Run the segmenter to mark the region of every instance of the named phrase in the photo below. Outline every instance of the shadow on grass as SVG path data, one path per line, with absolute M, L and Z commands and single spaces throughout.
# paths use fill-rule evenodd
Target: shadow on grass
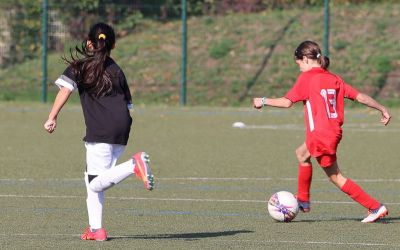
M 287 32 L 290 28 L 293 23 L 297 20 L 299 16 L 297 15 L 290 19 L 277 36 L 276 40 L 269 46 L 268 54 L 264 55 L 263 60 L 259 68 L 254 76 L 247 82 L 246 87 L 244 91 L 239 97 L 239 101 L 242 103 L 249 94 L 252 87 L 254 86 L 258 79 L 265 69 L 269 61 L 273 54 L 275 49 L 284 37 Z
M 233 231 L 209 232 L 186 233 L 178 234 L 167 234 L 145 235 L 140 235 L 124 236 L 120 236 L 108 237 L 108 240 L 127 239 L 150 239 L 152 240 L 157 239 L 190 240 L 197 240 L 207 238 L 211 238 L 228 236 L 232 236 L 237 234 L 252 233 L 255 231 L 243 230 L 235 230 Z
M 338 218 L 318 219 L 311 219 L 297 220 L 290 222 L 293 223 L 307 223 L 328 222 L 332 222 L 349 221 L 362 222 L 360 221 L 364 218 L 358 217 L 360 218 Z M 397 222 L 400 221 L 400 217 L 386 217 L 373 222 L 379 224 L 379 223 L 382 224 L 399 223 Z

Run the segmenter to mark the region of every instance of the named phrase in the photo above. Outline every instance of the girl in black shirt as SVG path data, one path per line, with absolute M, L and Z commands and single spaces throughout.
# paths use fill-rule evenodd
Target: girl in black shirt
M 86 162 L 85 181 L 87 189 L 87 205 L 89 221 L 89 225 L 82 234 L 81 239 L 102 241 L 107 240 L 107 234 L 102 225 L 102 209 L 104 201 L 104 191 L 135 173 L 143 182 L 147 190 L 152 190 L 154 186 L 154 179 L 149 166 L 149 156 L 144 152 L 139 152 L 133 155 L 132 159 L 116 166 L 116 162 L 123 152 L 128 141 L 132 119 L 129 112 L 132 102 L 130 91 L 124 74 L 121 69 L 109 55 L 115 44 L 115 34 L 113 28 L 104 23 L 97 23 L 91 27 L 87 40 L 83 42 L 81 48 L 76 47 L 75 57 L 71 50 L 71 59 L 63 58 L 69 65 L 55 83 L 60 89 L 56 97 L 48 118 L 44 125 L 45 130 L 51 133 L 55 130 L 57 123 L 57 116 L 73 91 L 78 89 L 86 126 L 86 134 L 83 139 L 86 149 Z

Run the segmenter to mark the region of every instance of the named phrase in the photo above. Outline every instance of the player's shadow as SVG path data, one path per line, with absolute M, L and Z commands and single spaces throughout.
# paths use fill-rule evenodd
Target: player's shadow
M 244 230 L 235 230 L 231 231 L 209 232 L 184 233 L 178 234 L 163 234 L 147 235 L 143 235 L 121 236 L 114 236 L 108 237 L 108 240 L 125 239 L 149 239 L 153 240 L 156 239 L 185 240 L 189 241 L 202 239 L 207 238 L 211 238 L 228 236 L 232 236 L 237 234 L 254 233 L 254 231 Z
M 378 221 L 378 222 L 381 221 L 384 223 L 389 223 L 387 224 L 394 223 L 399 223 L 400 221 L 400 217 L 392 217 L 388 216 L 388 217 L 383 218 Z

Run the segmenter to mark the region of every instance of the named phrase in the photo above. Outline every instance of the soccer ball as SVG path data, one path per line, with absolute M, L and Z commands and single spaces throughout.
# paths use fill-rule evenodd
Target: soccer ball
M 272 195 L 268 201 L 268 211 L 271 217 L 276 220 L 282 222 L 289 222 L 293 220 L 296 216 L 298 213 L 299 209 L 297 199 L 293 194 L 287 191 L 280 191 Z
M 242 122 L 234 122 L 232 125 L 232 127 L 237 128 L 244 128 L 247 126 Z

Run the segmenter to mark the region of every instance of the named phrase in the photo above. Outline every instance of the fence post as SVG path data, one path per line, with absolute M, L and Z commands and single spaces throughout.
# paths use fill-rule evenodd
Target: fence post
M 47 39 L 48 33 L 47 35 L 48 27 L 48 0 L 42 0 L 42 98 L 41 98 L 43 103 L 47 103 L 47 51 Z
M 329 0 L 324 0 L 324 52 L 323 52 L 326 57 L 329 57 L 329 37 L 330 19 Z
M 181 0 L 181 5 L 182 11 L 181 15 L 182 25 L 182 37 L 181 39 L 182 43 L 181 48 L 182 52 L 181 71 L 181 83 L 180 100 L 180 104 L 184 106 L 185 104 L 186 106 L 186 97 L 187 93 L 186 88 L 187 81 L 186 77 L 187 69 L 187 19 L 186 10 L 187 12 L 186 0 Z

